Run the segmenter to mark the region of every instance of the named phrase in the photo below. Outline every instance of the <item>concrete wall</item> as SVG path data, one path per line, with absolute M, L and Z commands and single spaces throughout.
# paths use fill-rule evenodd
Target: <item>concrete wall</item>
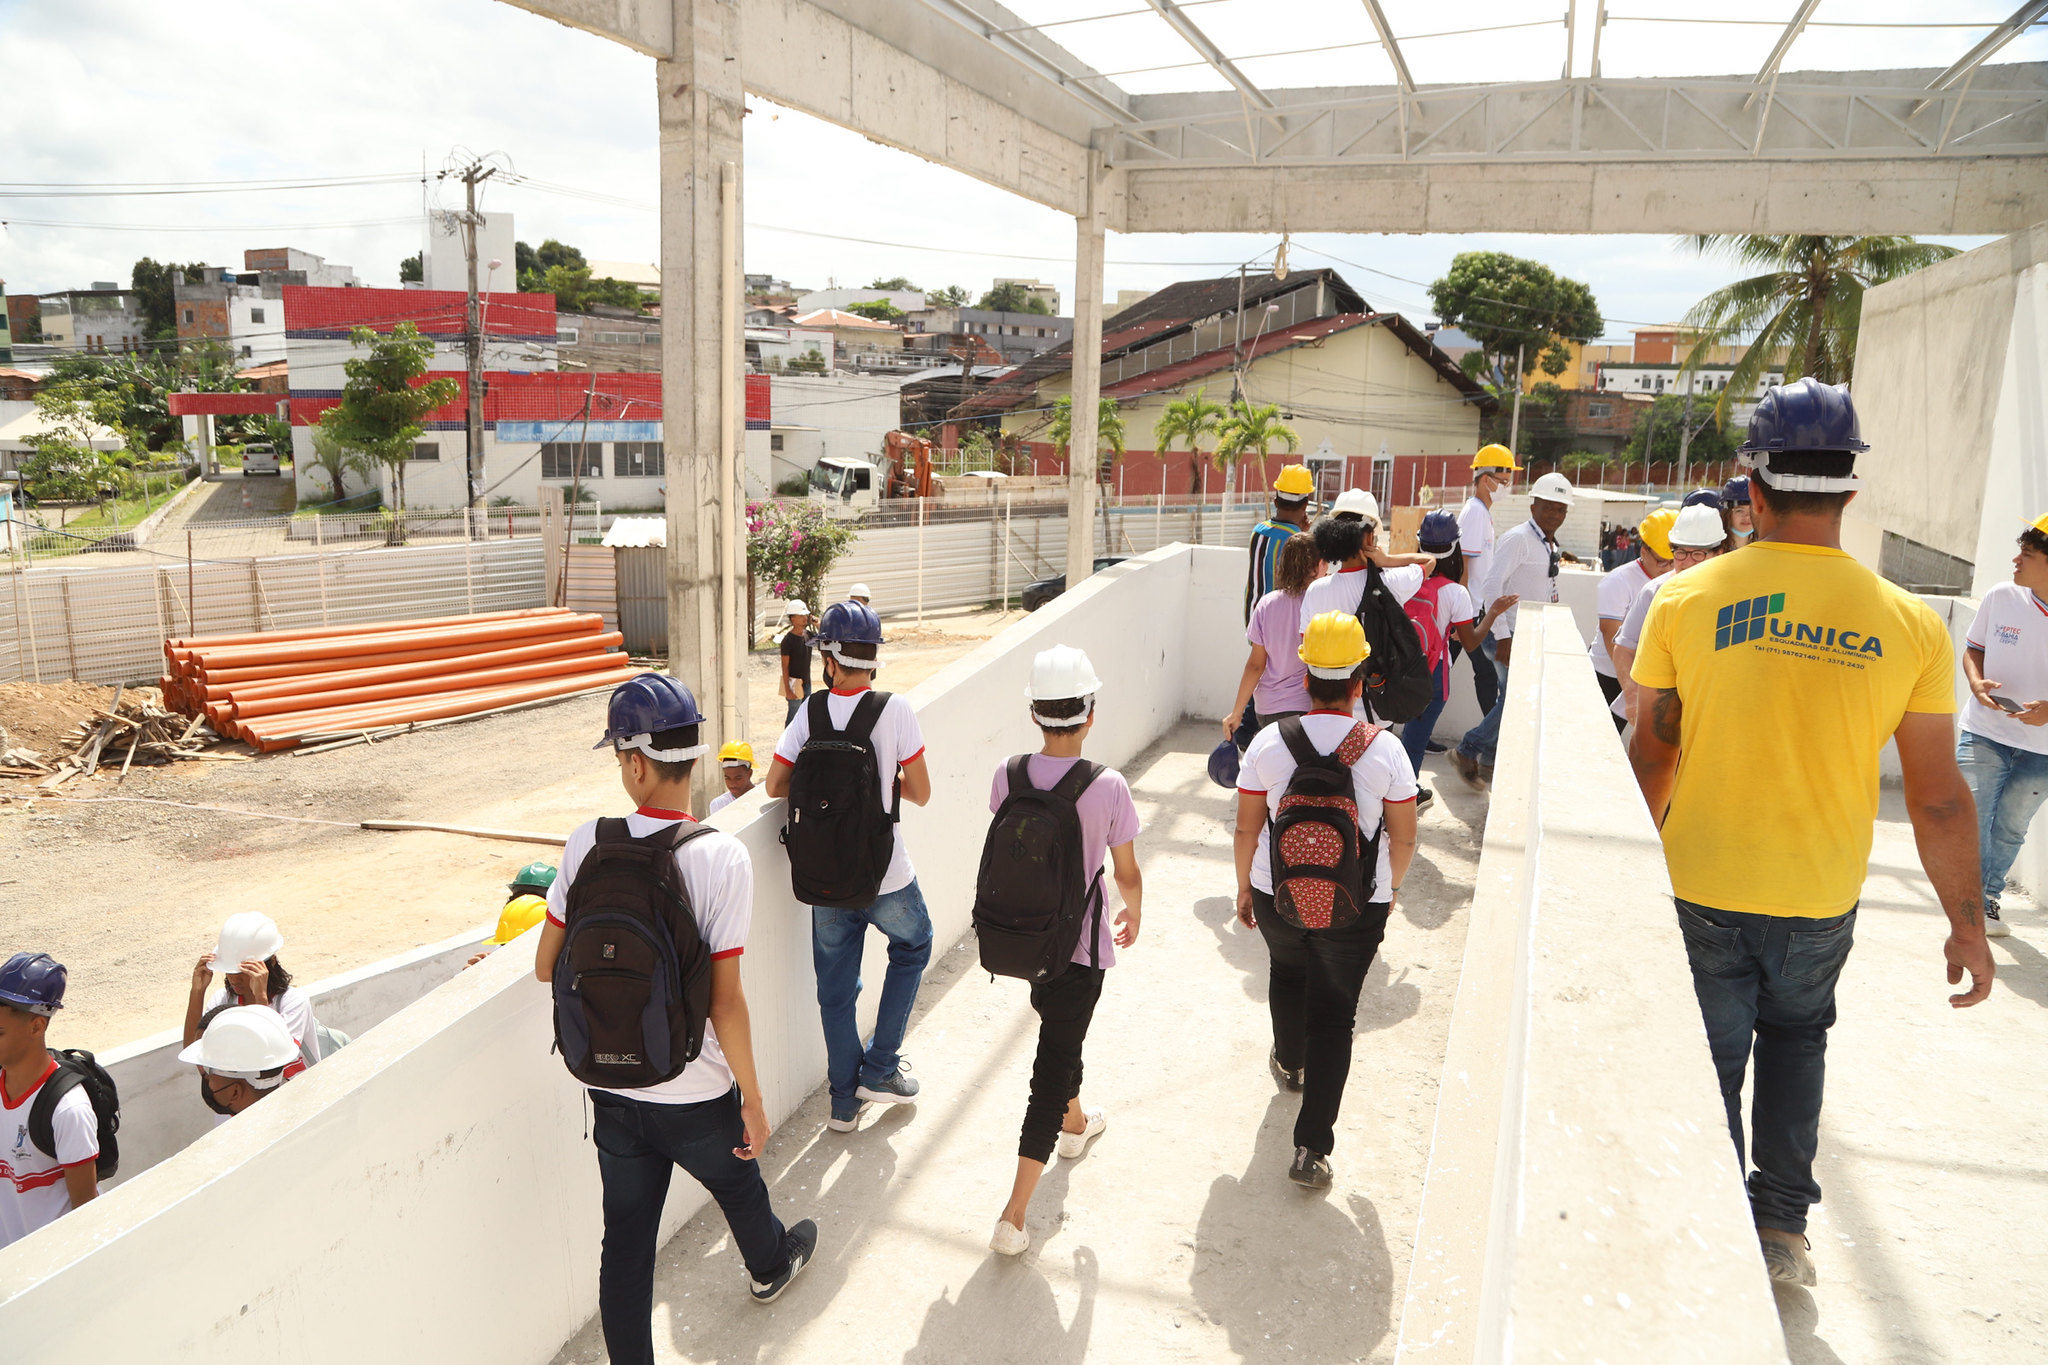
M 407 1357 L 496 1365 L 546 1359 L 594 1313 L 600 1194 L 579 1091 L 550 1053 L 549 998 L 517 948 L 460 974 L 255 1108 L 0 1256 L 0 1332 L 14 1357 L 50 1365 L 107 1361 L 358 1362 L 404 1343 Z M 1176 680 L 1186 675 L 1190 639 L 1215 644 L 1194 622 L 1221 615 L 1180 609 L 1192 589 L 1228 594 L 1240 580 L 1243 553 L 1173 547 L 1101 574 L 909 693 L 927 732 L 936 799 L 904 820 L 941 949 L 965 931 L 991 773 L 1004 756 L 1036 744 L 1022 697 L 1034 653 L 1058 641 L 1087 648 L 1105 682 L 1090 754 L 1110 764 L 1126 762 L 1183 713 Z M 758 794 L 714 817 L 747 844 L 759 873 L 745 972 L 766 1106 L 778 1121 L 823 1080 L 824 1050 L 815 1010 L 807 911 L 791 899 L 779 845 L 780 807 Z M 671 1229 L 703 1202 L 699 1186 L 677 1181 L 665 1216 Z M 226 1236 L 222 1228 L 257 1208 L 275 1235 Z M 865 970 L 877 981 L 885 961 L 878 940 Z M 864 996 L 862 1028 L 871 1027 L 877 992 Z
M 1864 299 L 1854 386 L 1863 435 L 1873 448 L 1858 464 L 1867 484 L 1848 515 L 1876 531 L 1889 531 L 1978 565 L 1974 592 L 2002 580 L 2023 509 L 2029 518 L 2048 510 L 2048 362 L 2042 330 L 2048 327 L 2048 224 L 2041 224 L 1868 292 Z
M 215 1116 L 200 1099 L 195 1069 L 176 1060 L 182 1045 L 182 1029 L 173 1028 L 99 1055 L 122 1097 L 121 1160 L 119 1172 L 103 1189 L 124 1184 L 213 1130 Z M 306 987 L 319 1023 L 355 1038 L 455 976 L 489 931 L 480 928 Z
M 1597 692 L 1579 635 L 1562 607 L 1523 615 L 1451 1033 L 1396 1358 L 1435 1362 L 1590 1359 L 1726 1364 L 1785 1361 L 1785 1342 L 1763 1266 L 1694 996 L 1658 839 Z

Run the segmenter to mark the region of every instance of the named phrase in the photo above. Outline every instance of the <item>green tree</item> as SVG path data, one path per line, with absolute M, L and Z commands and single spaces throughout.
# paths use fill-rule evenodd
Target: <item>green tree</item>
M 814 349 L 803 352 L 789 359 L 782 368 L 785 373 L 820 375 L 826 373 L 827 365 L 822 351 Z
M 1764 271 L 1716 290 L 1691 308 L 1683 321 L 1696 335 L 1680 372 L 1690 372 L 1709 362 L 1717 348 L 1750 339 L 1715 402 L 1716 423 L 1726 423 L 1730 400 L 1741 402 L 1757 395 L 1775 357 L 1784 355 L 1786 382 L 1808 375 L 1831 384 L 1848 383 L 1853 372 L 1864 291 L 1958 254 L 1958 248 L 1919 242 L 1910 236 L 1780 236 L 1701 234 L 1685 239 L 1699 254 L 1722 257 L 1739 266 Z
M 352 346 L 367 349 L 367 355 L 352 356 L 344 365 L 346 379 L 339 404 L 322 415 L 319 423 L 341 447 L 359 451 L 385 465 L 395 478 L 398 519 L 393 526 L 393 544 L 403 540 L 404 472 L 429 412 L 458 399 L 461 386 L 447 377 L 422 382 L 433 358 L 433 345 L 411 322 L 402 322 L 384 337 L 365 326 L 352 330 Z
M 1098 399 L 1097 437 L 1098 453 L 1097 479 L 1102 480 L 1126 452 L 1126 430 L 1116 399 L 1105 396 Z M 1071 394 L 1060 396 L 1055 403 L 1049 433 L 1056 454 L 1063 459 L 1067 456 L 1071 442 L 1073 411 L 1073 399 Z
M 1716 418 L 1717 405 L 1710 404 L 1705 394 L 1693 396 L 1689 405 L 1685 396 L 1669 393 L 1657 396 L 1639 415 L 1624 454 L 1629 461 L 1677 462 L 1683 442 L 1680 429 L 1687 428 L 1693 432 L 1686 454 L 1690 463 L 1732 460 L 1738 443 L 1735 433 L 1728 431 Z
M 364 479 L 369 477 L 372 461 L 364 452 L 344 445 L 335 432 L 324 424 L 313 425 L 310 435 L 314 452 L 313 467 L 326 474 L 331 488 L 331 500 L 338 502 L 346 498 L 345 477 L 352 473 Z
M 1021 284 L 1011 282 L 991 289 L 983 294 L 976 306 L 981 310 L 1048 315 L 1052 312 L 1043 299 L 1030 292 Z
M 965 306 L 971 296 L 964 286 L 950 285 L 928 292 L 926 296 L 928 307 L 939 308 L 959 308 Z
M 33 401 L 45 429 L 28 439 L 33 451 L 20 464 L 23 489 L 39 501 L 85 502 L 98 496 L 103 485 L 118 482 L 117 466 L 109 453 L 94 449 L 93 440 L 107 424 L 101 419 L 107 400 L 101 391 L 80 383 L 55 380 L 46 382 Z
M 884 299 L 849 304 L 846 311 L 860 317 L 890 323 L 897 323 L 907 317 L 905 311 L 895 305 L 891 300 Z
M 1281 422 L 1277 405 L 1254 405 L 1241 399 L 1233 402 L 1230 411 L 1217 428 L 1217 461 L 1227 467 L 1249 458 L 1263 461 L 1275 445 L 1283 445 L 1290 454 L 1299 449 L 1299 437 L 1292 428 Z
M 399 278 L 401 283 L 424 281 L 422 253 L 416 253 L 401 260 L 399 268 Z
M 1210 456 L 1202 450 L 1202 442 L 1217 440 L 1220 426 L 1228 414 L 1226 406 L 1206 399 L 1205 389 L 1197 387 L 1188 397 L 1168 401 L 1154 427 L 1154 446 L 1163 463 L 1176 444 L 1184 444 L 1191 453 L 1189 493 L 1199 492 L 1205 468 L 1210 464 Z
M 548 237 L 537 249 L 523 242 L 515 242 L 515 275 L 520 292 L 547 292 L 546 273 L 556 267 L 585 271 L 588 279 L 588 262 L 581 250 Z
M 877 279 L 871 282 L 868 288 L 893 291 L 912 292 L 922 292 L 918 286 L 905 277 L 897 276 L 884 279 Z
M 805 501 L 754 501 L 747 504 L 747 550 L 749 570 L 755 580 L 779 597 L 797 596 L 814 603 L 822 599 L 822 584 L 833 563 L 853 545 L 859 533 L 853 521 L 833 521 L 822 504 Z
M 551 293 L 555 294 L 558 310 L 583 311 L 593 306 L 602 306 L 640 310 L 648 301 L 637 286 L 608 277 L 593 280 L 589 267 L 564 264 L 548 265 L 540 275 L 522 283 L 522 291 Z
M 1592 291 L 1586 284 L 1560 276 L 1539 262 L 1497 252 L 1466 252 L 1455 256 L 1449 272 L 1429 287 L 1431 303 L 1445 323 L 1463 330 L 1481 349 L 1466 359 L 1465 369 L 1476 378 L 1488 375 L 1507 376 L 1507 384 L 1495 384 L 1496 396 L 1510 402 L 1520 377 L 1540 365 L 1547 374 L 1560 375 L 1569 363 L 1569 354 L 1560 341 L 1591 342 L 1603 333 L 1605 325 Z
M 177 283 L 190 281 L 191 272 L 201 269 L 199 265 L 182 266 L 158 263 L 151 258 L 145 257 L 136 261 L 131 271 L 131 286 L 141 307 L 146 338 L 153 340 L 173 339 L 177 334 L 175 288 Z

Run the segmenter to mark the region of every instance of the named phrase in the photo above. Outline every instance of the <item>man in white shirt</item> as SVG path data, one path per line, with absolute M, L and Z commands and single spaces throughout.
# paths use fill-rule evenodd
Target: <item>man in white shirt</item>
M 750 742 L 734 740 L 722 746 L 718 755 L 721 767 L 721 774 L 726 790 L 712 799 L 708 809 L 710 814 L 715 814 L 753 789 L 754 755 Z
M 1987 936 L 2010 936 L 1999 907 L 2008 871 L 2023 844 L 2032 819 L 2048 796 L 2048 514 L 2032 522 L 2020 537 L 2012 582 L 1990 588 L 1968 633 L 1964 671 L 1976 705 L 1963 707 L 1957 758 L 1975 799 L 1980 823 L 1980 856 Z
M 1522 607 L 1556 602 L 1559 555 L 1556 533 L 1566 519 L 1573 497 L 1573 487 L 1561 473 L 1544 474 L 1532 487 L 1531 519 L 1503 534 L 1497 544 L 1481 599 L 1490 602 L 1508 594 L 1516 597 Z M 1477 786 L 1491 781 L 1518 610 L 1500 616 L 1484 648 L 1499 676 L 1499 692 L 1493 708 L 1462 739 L 1450 756 L 1453 766 L 1468 783 Z
M 97 1196 L 98 1122 L 84 1084 L 71 1084 L 50 1112 L 53 1151 L 45 1151 L 31 1135 L 31 1119 L 39 1093 L 59 1074 L 59 1064 L 46 1045 L 49 1018 L 62 1006 L 68 978 L 64 967 L 45 954 L 18 952 L 0 967 L 0 1249 L 16 1242 Z
M 652 1364 L 652 1286 L 660 1217 L 674 1166 L 680 1165 L 717 1200 L 748 1271 L 752 1297 L 763 1304 L 777 1298 L 814 1255 L 818 1230 L 808 1218 L 786 1228 L 775 1215 L 758 1163 L 770 1133 L 751 1045 L 751 1025 L 739 968 L 751 921 L 753 878 L 749 855 L 737 838 L 711 829 L 688 839 L 673 854 L 710 968 L 709 1005 L 699 1055 L 669 1080 L 629 1089 L 589 1088 L 603 1193 L 604 1228 L 599 1279 L 600 1316 L 611 1361 Z M 622 784 L 637 808 L 623 823 L 634 840 L 695 821 L 688 813 L 691 769 L 707 747 L 699 742 L 701 717 L 689 690 L 673 677 L 647 672 L 627 681 L 612 693 L 603 745 L 614 749 Z M 548 911 L 536 949 L 536 977 L 550 984 L 580 909 L 577 878 L 598 839 L 598 821 L 589 821 L 567 839 L 560 874 L 548 889 Z
M 1618 734 L 1626 729 L 1626 711 L 1621 699 L 1624 688 L 1613 655 L 1615 638 L 1638 592 L 1645 584 L 1663 575 L 1672 566 L 1669 531 L 1677 516 L 1673 509 L 1661 508 L 1645 517 L 1637 529 L 1637 554 L 1634 559 L 1604 574 L 1597 588 L 1599 635 L 1589 643 L 1588 651 L 1600 687 L 1613 715 Z
M 1476 453 L 1472 462 L 1473 492 L 1458 513 L 1459 544 L 1464 563 L 1463 584 L 1476 603 L 1483 599 L 1496 539 L 1491 510 L 1495 497 L 1512 486 L 1512 475 L 1521 469 L 1507 447 L 1491 443 Z M 1499 692 L 1498 678 L 1487 656 L 1482 652 L 1470 654 L 1475 696 L 1482 714 L 1493 711 Z M 1452 642 L 1450 660 L 1455 664 L 1459 645 Z
M 914 1104 L 920 1084 L 907 1074 L 900 1050 L 931 949 L 933 930 L 899 822 L 892 824 L 893 849 L 874 901 L 858 908 L 813 905 L 813 943 L 818 999 L 827 1048 L 832 1131 L 853 1132 L 863 1103 Z M 880 622 L 870 609 L 849 601 L 830 606 L 821 622 L 818 638 L 832 663 L 832 688 L 824 700 L 832 726 L 844 730 L 867 693 L 880 663 Z M 925 745 L 915 713 L 901 695 L 889 694 L 871 732 L 883 811 L 894 812 L 898 798 L 922 806 L 930 800 L 931 781 L 924 759 Z M 863 1046 L 855 1018 L 865 933 L 870 926 L 888 938 L 888 961 L 872 1043 Z M 812 732 L 813 701 L 798 710 L 778 740 L 764 786 L 770 799 L 788 796 L 792 773 Z

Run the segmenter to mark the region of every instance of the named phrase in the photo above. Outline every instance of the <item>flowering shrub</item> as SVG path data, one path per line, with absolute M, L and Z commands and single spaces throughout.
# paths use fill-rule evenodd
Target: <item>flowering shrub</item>
M 799 596 L 816 607 L 822 584 L 833 563 L 851 546 L 857 534 L 853 524 L 833 521 L 818 503 L 787 501 L 752 501 L 747 505 L 748 565 L 758 584 L 779 597 Z

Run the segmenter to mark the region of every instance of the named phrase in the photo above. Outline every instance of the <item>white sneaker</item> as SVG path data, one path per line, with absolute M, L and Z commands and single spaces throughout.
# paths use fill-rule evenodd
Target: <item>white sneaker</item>
M 1030 1247 L 1030 1238 L 1028 1232 L 1013 1225 L 1005 1219 L 999 1218 L 990 1240 L 990 1248 L 997 1254 L 1014 1257 L 1020 1255 Z
M 2010 937 L 2011 930 L 2001 917 L 2000 908 L 1997 904 L 1987 902 L 1984 907 L 1986 937 Z
M 1062 1130 L 1057 1140 L 1056 1149 L 1059 1156 L 1064 1159 L 1073 1159 L 1081 1157 L 1091 1141 L 1106 1129 L 1106 1112 L 1100 1109 L 1084 1109 L 1085 1125 L 1083 1132 L 1073 1133 Z

